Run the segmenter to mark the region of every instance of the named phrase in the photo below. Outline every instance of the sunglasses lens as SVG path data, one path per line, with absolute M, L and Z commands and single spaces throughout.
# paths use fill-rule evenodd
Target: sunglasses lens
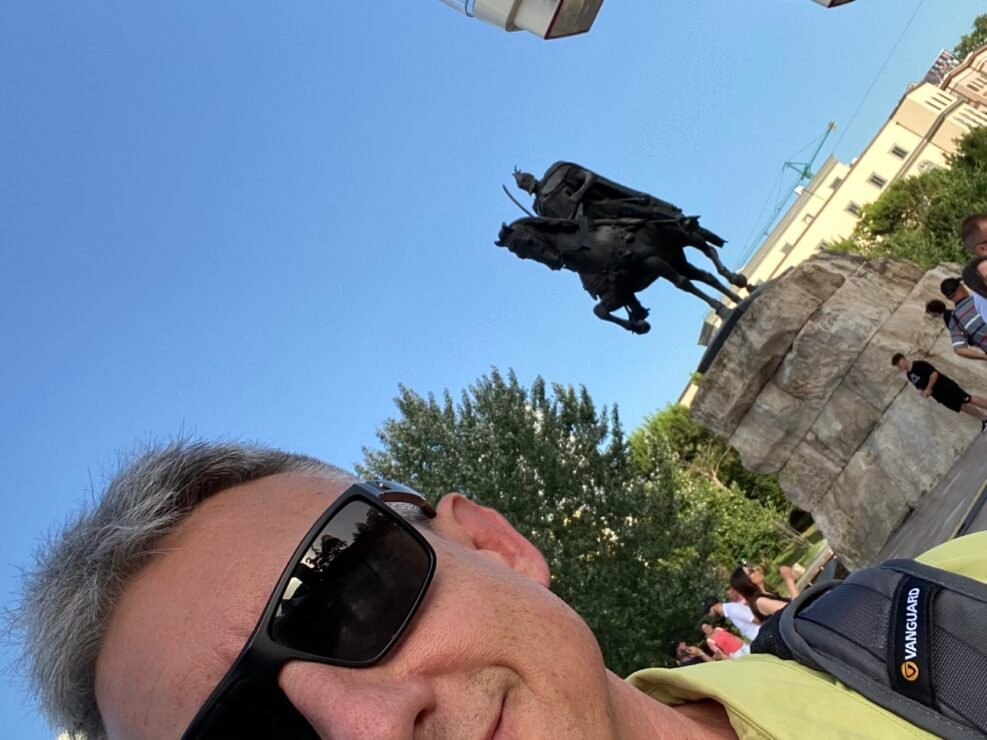
M 270 635 L 274 641 L 286 647 L 353 664 L 365 664 L 379 660 L 399 635 L 413 614 L 428 584 L 432 563 L 430 552 L 391 515 L 357 498 L 340 509 L 318 534 L 292 574 L 271 622 Z
M 318 740 L 318 734 L 281 692 L 273 692 L 260 683 L 248 677 L 242 677 L 227 690 L 213 705 L 211 710 L 195 728 L 194 734 L 186 734 L 185 738 L 197 738 L 249 740 Z

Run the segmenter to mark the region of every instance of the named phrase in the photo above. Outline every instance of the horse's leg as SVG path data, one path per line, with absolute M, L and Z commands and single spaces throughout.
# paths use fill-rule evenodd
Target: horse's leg
M 720 260 L 717 248 L 710 244 L 703 242 L 701 246 L 696 244 L 689 244 L 704 254 L 714 265 L 718 274 L 726 279 L 733 285 L 743 288 L 747 287 L 747 278 L 742 274 L 730 271 Z
M 650 311 L 640 303 L 635 294 L 632 293 L 627 301 L 626 306 L 629 314 L 629 318 L 633 321 L 640 321 L 645 319 L 649 316 Z
M 688 278 L 677 272 L 674 272 L 668 276 L 663 275 L 680 290 L 694 295 L 698 297 L 709 305 L 721 319 L 725 319 L 730 313 L 730 309 L 719 301 L 707 295 L 694 286 Z
M 688 270 L 694 270 L 679 252 L 679 258 L 674 263 L 655 254 L 650 255 L 644 262 L 650 276 L 646 283 L 649 284 L 655 280 L 662 278 L 672 283 L 678 289 L 696 296 L 706 303 L 722 318 L 729 316 L 730 310 L 718 300 L 707 295 L 694 286 L 690 280 L 682 273 Z M 642 285 L 636 289 L 643 289 Z
M 708 272 L 698 268 L 685 261 L 682 267 L 681 272 L 687 279 L 701 282 L 715 288 L 722 294 L 728 297 L 736 303 L 741 303 L 741 298 L 718 280 L 715 276 Z
M 626 320 L 614 315 L 611 312 L 621 307 L 620 305 L 608 302 L 604 297 L 594 308 L 594 314 L 599 318 L 606 321 L 614 323 L 629 331 L 638 334 L 642 334 L 647 333 L 650 329 L 650 325 L 642 319 L 636 319 Z

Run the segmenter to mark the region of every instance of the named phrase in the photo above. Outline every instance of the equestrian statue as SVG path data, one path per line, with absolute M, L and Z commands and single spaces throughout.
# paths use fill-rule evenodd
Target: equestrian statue
M 649 332 L 648 311 L 634 296 L 659 278 L 665 278 L 681 290 L 691 293 L 705 301 L 723 319 L 731 312 L 723 303 L 699 290 L 692 281 L 708 284 L 738 304 L 742 299 L 710 273 L 690 264 L 684 254 L 685 247 L 697 248 L 712 262 L 720 276 L 739 288 L 747 288 L 747 278 L 724 267 L 716 251 L 725 241 L 699 224 L 699 216 L 687 216 L 675 205 L 606 179 L 581 166 L 563 161 L 552 165 L 541 180 L 516 168 L 514 174 L 517 186 L 534 197 L 533 214 L 502 226 L 496 243 L 523 259 L 533 259 L 555 270 L 565 268 L 578 273 L 585 289 L 598 301 L 593 313 L 602 318 L 637 334 Z M 625 308 L 628 318 L 617 317 L 612 312 Z

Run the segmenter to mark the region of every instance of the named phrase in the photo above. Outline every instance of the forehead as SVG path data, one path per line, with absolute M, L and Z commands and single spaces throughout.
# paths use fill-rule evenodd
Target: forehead
M 112 736 L 170 737 L 179 735 L 243 646 L 289 557 L 315 520 L 348 485 L 309 476 L 283 475 L 273 476 L 232 488 L 203 503 L 178 529 L 159 544 L 158 553 L 127 587 L 114 611 L 99 655 L 96 686 L 98 703 Z

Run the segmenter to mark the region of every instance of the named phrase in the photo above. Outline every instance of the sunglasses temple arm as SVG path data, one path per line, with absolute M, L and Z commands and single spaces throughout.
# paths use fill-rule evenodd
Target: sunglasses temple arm
M 386 502 L 391 502 L 408 503 L 417 506 L 430 518 L 434 518 L 437 515 L 435 510 L 424 497 L 416 494 L 408 493 L 397 491 L 385 491 L 378 496 L 379 500 Z

